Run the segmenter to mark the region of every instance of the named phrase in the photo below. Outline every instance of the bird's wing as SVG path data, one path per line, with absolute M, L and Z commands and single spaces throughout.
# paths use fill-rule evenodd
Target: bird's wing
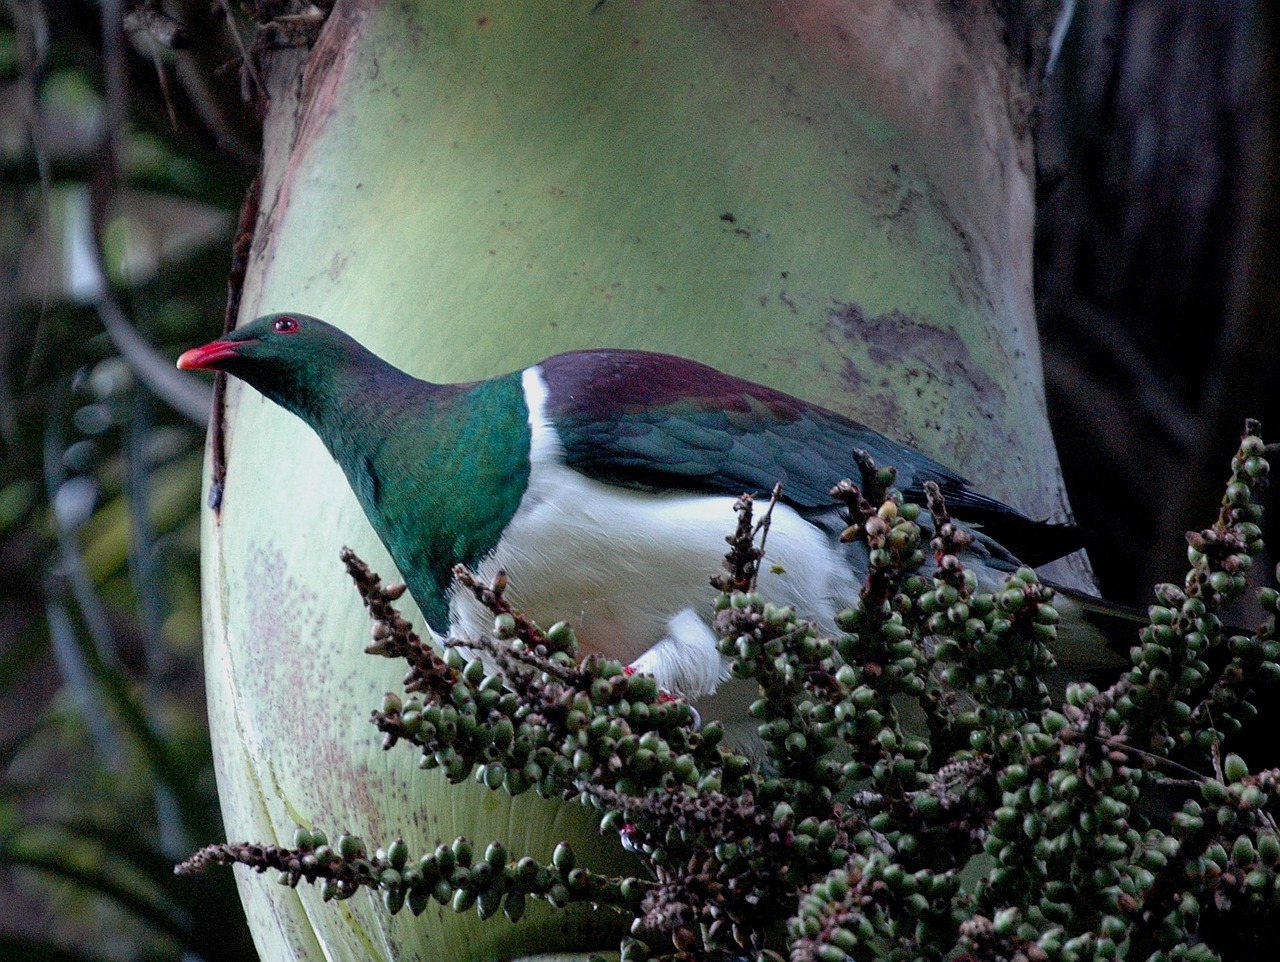
M 863 449 L 879 464 L 897 468 L 897 486 L 909 501 L 924 503 L 924 482 L 938 483 L 953 517 L 981 527 L 993 559 L 1039 564 L 1081 546 L 1070 526 L 1039 523 L 998 501 L 977 492 L 955 471 L 846 417 L 775 390 L 749 382 L 686 359 L 635 351 L 580 351 L 551 358 L 541 364 L 548 389 L 546 415 L 560 436 L 568 466 L 600 481 L 655 490 L 688 490 L 737 496 L 745 492 L 764 496 L 780 481 L 783 501 L 810 517 L 836 516 L 830 490 L 843 477 L 864 483 L 853 450 Z

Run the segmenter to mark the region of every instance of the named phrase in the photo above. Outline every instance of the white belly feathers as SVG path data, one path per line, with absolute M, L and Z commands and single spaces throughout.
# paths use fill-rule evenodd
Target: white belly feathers
M 708 579 L 719 571 L 735 521 L 732 497 L 646 492 L 600 483 L 564 466 L 560 439 L 543 414 L 547 390 L 537 367 L 524 371 L 523 381 L 532 432 L 530 486 L 498 546 L 477 567 L 486 581 L 500 570 L 508 572 L 510 602 L 545 626 L 559 619 L 572 622 L 586 653 L 598 652 L 653 673 L 663 688 L 691 698 L 712 692 L 725 673 L 710 627 L 715 594 Z M 858 597 L 849 562 L 828 536 L 781 503 L 775 507 L 759 589 L 771 600 L 796 605 L 800 612 L 830 626 L 837 606 Z M 455 637 L 474 638 L 489 633 L 493 619 L 469 594 L 455 589 L 450 594 L 451 627 Z

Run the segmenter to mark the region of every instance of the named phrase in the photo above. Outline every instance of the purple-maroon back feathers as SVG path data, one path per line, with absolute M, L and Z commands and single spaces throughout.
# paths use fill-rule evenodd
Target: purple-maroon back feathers
M 877 464 L 897 468 L 897 485 L 910 501 L 924 502 L 923 483 L 930 479 L 939 485 L 954 517 L 976 523 L 1020 560 L 1037 565 L 1081 546 L 1075 528 L 1033 521 L 1005 504 L 974 491 L 963 477 L 946 466 L 847 417 L 774 389 L 729 375 L 696 361 L 658 353 L 627 350 L 585 350 L 553 356 L 540 364 L 548 389 L 546 415 L 561 437 L 568 466 L 604 481 L 654 490 L 675 489 L 735 495 L 745 492 L 766 495 L 778 481 L 783 483 L 782 499 L 816 520 L 825 515 L 832 527 L 841 525 L 829 490 L 844 477 L 863 483 L 853 450 L 866 450 Z

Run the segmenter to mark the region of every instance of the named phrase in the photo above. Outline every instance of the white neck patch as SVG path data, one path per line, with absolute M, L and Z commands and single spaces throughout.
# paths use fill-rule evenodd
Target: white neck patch
M 563 445 L 554 428 L 546 417 L 545 408 L 549 392 L 540 365 L 534 365 L 522 371 L 522 386 L 529 411 L 528 420 L 531 431 L 530 454 L 531 467 L 535 476 L 538 468 L 561 463 L 563 459 Z M 531 476 L 531 485 L 535 479 Z

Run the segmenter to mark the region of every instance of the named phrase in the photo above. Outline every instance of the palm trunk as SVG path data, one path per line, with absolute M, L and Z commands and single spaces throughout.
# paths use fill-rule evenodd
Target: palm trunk
M 682 353 L 844 411 L 961 469 L 986 490 L 1036 515 L 1060 515 L 1065 504 L 1045 414 L 1032 301 L 1033 160 L 1024 58 L 1006 47 L 1007 25 L 983 4 L 718 0 L 504 3 L 339 1 L 312 49 L 275 52 L 262 63 L 269 100 L 261 194 L 239 317 L 288 308 L 324 316 L 413 374 L 444 382 L 495 375 L 563 350 L 600 344 Z M 621 859 L 585 810 L 486 792 L 420 773 L 409 751 L 383 753 L 366 719 L 384 691 L 398 689 L 399 667 L 361 654 L 367 619 L 336 558 L 348 543 L 387 577 L 394 571 L 328 454 L 300 422 L 232 383 L 218 440 L 226 463 L 219 510 L 206 518 L 204 579 L 211 724 L 229 836 L 287 841 L 299 822 L 383 842 L 402 834 L 418 852 L 460 834 L 546 857 L 559 839 L 572 839 L 581 860 L 602 866 Z M 467 959 L 611 947 L 621 927 L 584 912 L 563 921 L 536 911 L 517 926 L 432 909 L 419 921 L 360 896 L 339 907 L 247 874 L 240 884 L 262 959 Z

